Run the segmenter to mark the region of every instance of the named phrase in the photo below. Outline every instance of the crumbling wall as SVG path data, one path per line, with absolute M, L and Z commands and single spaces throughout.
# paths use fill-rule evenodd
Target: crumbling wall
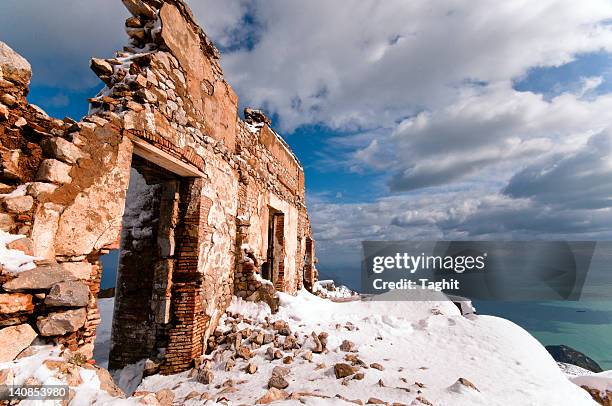
M 171 228 L 162 216 L 157 224 L 157 248 L 163 251 L 152 264 L 140 296 L 150 298 L 151 311 L 133 324 L 121 320 L 130 318 L 129 301 L 118 286 L 116 330 L 134 325 L 133 337 L 148 337 L 150 324 L 156 322 L 154 346 L 145 351 L 165 350 L 161 371 L 166 374 L 185 370 L 205 350 L 204 346 L 234 293 L 251 300 L 263 300 L 276 307 L 275 288 L 258 277 L 261 264 L 267 260 L 269 210 L 283 211 L 283 275 L 276 282 L 277 288 L 294 294 L 305 282 L 307 239 L 312 237 L 304 200 L 304 170 L 281 137 L 271 129 L 269 120 L 260 112 L 248 109 L 242 122 L 237 113 L 237 96 L 223 77 L 217 52 L 181 0 L 122 0 L 132 15 L 125 23 L 130 43 L 112 59 L 92 59 L 91 68 L 106 85 L 91 101 L 90 113 L 80 122 L 53 119 L 26 101 L 31 71 L 26 61 L 0 42 L 0 152 L 2 160 L 0 230 L 25 236 L 12 246 L 36 257 L 36 268 L 18 274 L 0 273 L 0 328 L 19 325 L 19 329 L 0 329 L 0 345 L 18 334 L 27 342 L 38 335 L 90 356 L 99 318 L 95 300 L 101 276 L 99 257 L 119 242 L 131 166 L 136 156 L 163 168 L 177 177 L 178 198 Z M 129 350 L 129 335 L 114 334 L 117 351 L 117 366 L 144 355 Z M 130 258 L 139 258 L 133 233 L 128 241 L 124 230 L 122 267 L 130 267 Z M 170 200 L 150 202 L 158 213 Z M 132 259 L 132 269 L 123 274 L 126 282 L 137 265 Z M 167 232 L 172 232 L 172 238 L 161 238 Z
M 0 43 L 0 148 L 2 160 L 0 223 L 2 232 L 24 236 L 9 247 L 35 257 L 37 267 L 18 273 L 2 270 L 0 300 L 7 305 L 0 310 L 0 343 L 30 341 L 37 335 L 91 355 L 99 317 L 95 298 L 99 288 L 101 269 L 97 253 L 117 238 L 123 212 L 123 201 L 127 187 L 132 144 L 120 135 L 120 120 L 116 118 L 91 117 L 77 123 L 69 119 L 59 120 L 48 117 L 42 110 L 26 101 L 31 73 L 29 64 L 5 45 Z

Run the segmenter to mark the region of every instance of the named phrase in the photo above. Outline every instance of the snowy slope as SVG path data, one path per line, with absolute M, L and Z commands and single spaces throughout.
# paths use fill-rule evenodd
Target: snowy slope
M 462 316 L 451 302 L 362 302 L 334 303 L 303 291 L 296 297 L 281 294 L 282 309 L 270 319 L 283 319 L 289 322 L 292 330 L 302 335 L 323 331 L 329 332 L 328 346 L 330 353 L 314 354 L 311 362 L 304 360 L 297 353 L 292 364 L 283 365 L 282 360 L 268 361 L 263 356 L 266 346 L 256 351 L 256 357 L 250 361 L 258 364 L 258 370 L 253 376 L 244 372 L 247 361 L 238 359 L 234 368 L 226 373 L 223 363 L 231 354 L 215 363 L 213 384 L 206 385 L 198 383 L 186 373 L 171 377 L 154 376 L 146 378 L 138 390 L 155 391 L 165 388 L 173 389 L 179 400 L 193 391 L 205 392 L 214 399 L 222 396 L 239 404 L 252 404 L 265 393 L 272 368 L 278 365 L 290 367 L 288 392 L 305 391 L 332 397 L 327 399 L 313 397 L 301 398 L 308 404 L 348 404 L 333 396 L 339 394 L 349 399 L 366 399 L 373 397 L 389 402 L 397 401 L 406 404 L 424 404 L 417 397 L 436 405 L 543 405 L 560 406 L 595 405 L 589 395 L 567 379 L 544 348 L 527 332 L 507 320 L 488 316 Z M 345 385 L 333 375 L 333 363 L 342 362 L 346 354 L 337 348 L 345 338 L 358 345 L 357 355 L 368 364 L 376 362 L 383 365 L 384 370 L 364 369 L 365 379 L 348 381 Z M 266 307 L 235 299 L 229 310 L 260 321 L 269 314 Z M 232 380 L 238 391 L 229 394 L 220 384 Z M 476 386 L 478 391 L 454 382 L 464 377 Z M 359 328 L 352 331 L 345 328 L 347 321 Z M 300 404 L 296 399 L 278 404 Z M 199 404 L 195 399 L 185 404 Z M 316 369 L 321 362 L 326 367 Z
M 569 406 L 596 405 L 589 394 L 568 380 L 548 353 L 537 341 L 521 328 L 506 320 L 488 316 L 461 316 L 456 306 L 447 301 L 387 301 L 377 302 L 357 301 L 338 303 L 301 291 L 297 297 L 280 294 L 282 304 L 278 314 L 270 315 L 267 305 L 250 303 L 234 298 L 227 315 L 222 319 L 219 330 L 250 328 L 273 332 L 271 325 L 274 320 L 285 320 L 301 344 L 301 348 L 285 351 L 283 355 L 293 355 L 293 362 L 287 365 L 281 359 L 270 361 L 264 356 L 271 343 L 253 351 L 254 357 L 248 360 L 259 368 L 253 375 L 244 371 L 248 361 L 237 358 L 235 366 L 225 371 L 226 362 L 235 354 L 233 349 L 220 350 L 222 346 L 207 357 L 215 377 L 211 384 L 198 383 L 192 370 L 173 376 L 156 375 L 145 378 L 136 390 L 135 397 L 120 399 L 103 390 L 100 378 L 92 366 L 75 367 L 80 377 L 71 388 L 75 389 L 72 405 L 99 405 L 156 404 L 164 390 L 172 390 L 175 405 L 252 405 L 265 394 L 274 366 L 289 367 L 287 394 L 305 393 L 273 404 L 286 405 L 351 405 L 339 397 L 365 402 L 373 396 L 386 402 L 420 406 L 430 404 L 438 406 L 497 405 Z M 55 347 L 41 346 L 32 355 L 13 362 L 0 364 L 0 370 L 10 368 L 14 377 L 11 381 L 19 385 L 34 377 L 38 383 L 52 384 L 69 379 L 46 367 L 45 360 L 66 360 Z M 349 353 L 365 362 L 364 380 L 336 379 L 333 369 L 335 363 L 344 361 L 348 353 L 339 349 L 343 340 L 351 340 L 356 346 L 356 352 Z M 109 346 L 113 299 L 100 299 L 99 303 L 103 322 L 99 327 L 96 354 L 99 363 L 103 363 Z M 313 346 L 311 331 L 328 333 L 327 352 L 312 355 L 311 361 L 301 357 Z M 572 378 L 576 384 L 588 384 L 604 390 L 612 387 L 612 378 L 608 372 L 581 378 Z M 138 366 L 126 369 L 121 379 L 127 382 L 138 373 Z M 456 382 L 463 377 L 478 389 Z M 383 371 L 367 366 L 373 363 L 381 364 Z

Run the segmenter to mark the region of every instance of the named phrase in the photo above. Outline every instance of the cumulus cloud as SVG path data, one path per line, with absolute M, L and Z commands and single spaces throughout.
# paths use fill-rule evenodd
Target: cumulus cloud
M 452 182 L 470 175 L 482 176 L 482 170 L 489 166 L 504 168 L 500 176 L 508 176 L 533 158 L 553 154 L 567 154 L 586 143 L 590 135 L 612 124 L 612 118 L 606 112 L 612 108 L 612 95 L 603 95 L 590 99 L 583 99 L 580 94 L 565 93 L 550 100 L 545 100 L 541 94 L 514 91 L 508 83 L 479 90 L 474 94 L 467 94 L 454 104 L 431 112 L 424 112 L 402 122 L 382 143 L 379 138 L 357 153 L 354 158 L 365 163 L 385 162 L 387 170 L 393 172 L 390 182 L 392 191 L 406 191 Z M 379 159 L 384 153 L 385 159 Z
M 233 52 L 225 57 L 224 65 L 239 93 L 249 104 L 263 106 L 280 116 L 283 129 L 290 130 L 302 124 L 321 122 L 335 128 L 344 128 L 392 126 L 399 119 L 416 114 L 425 109 L 435 109 L 460 98 L 462 86 L 471 83 L 487 84 L 520 77 L 536 66 L 556 66 L 569 61 L 578 53 L 612 49 L 612 29 L 600 22 L 612 16 L 612 4 L 605 1 L 582 2 L 578 8 L 573 1 L 505 2 L 472 1 L 468 2 L 415 0 L 411 1 L 391 0 L 387 1 L 351 0 L 344 2 L 267 0 L 254 2 L 253 17 L 264 29 L 253 48 Z
M 592 136 L 584 147 L 575 153 L 567 156 L 555 155 L 541 162 L 537 162 L 527 167 L 514 175 L 504 190 L 505 195 L 515 198 L 530 198 L 536 201 L 556 207 L 580 209 L 600 209 L 612 207 L 612 133 L 608 130 Z

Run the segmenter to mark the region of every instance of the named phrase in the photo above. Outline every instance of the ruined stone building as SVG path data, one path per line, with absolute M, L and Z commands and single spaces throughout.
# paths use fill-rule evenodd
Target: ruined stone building
M 244 121 L 239 117 L 237 95 L 223 77 L 217 49 L 205 35 L 182 0 L 122 0 L 132 15 L 125 23 L 130 44 L 110 59 L 92 59 L 91 68 L 107 86 L 90 101 L 90 113 L 80 121 L 54 119 L 26 100 L 31 73 L 28 62 L 0 42 L 0 229 L 6 233 L 24 235 L 7 246 L 37 257 L 35 268 L 16 273 L 3 270 L 0 276 L 0 337 L 30 342 L 37 336 L 91 356 L 99 315 L 95 302 L 101 275 L 100 256 L 120 246 L 120 252 L 109 368 L 113 369 L 163 353 L 162 374 L 185 370 L 205 351 L 207 340 L 234 294 L 249 300 L 263 300 L 275 307 L 275 290 L 293 294 L 303 287 L 310 288 L 315 281 L 314 248 L 305 201 L 304 170 L 283 139 L 270 127 L 270 121 L 259 111 L 246 109 Z

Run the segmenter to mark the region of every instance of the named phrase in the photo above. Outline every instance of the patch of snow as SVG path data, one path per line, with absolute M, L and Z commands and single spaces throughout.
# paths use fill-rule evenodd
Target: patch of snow
M 34 261 L 42 258 L 40 258 L 28 255 L 21 251 L 7 248 L 7 245 L 14 241 L 24 238 L 26 236 L 11 234 L 0 230 L 0 264 L 6 272 L 14 274 L 33 269 L 36 267 Z
M 261 129 L 263 127 L 264 123 L 250 124 L 252 123 L 245 123 L 247 128 L 249 131 L 250 132 L 254 134 L 258 133 Z
M 133 394 L 136 389 L 140 384 L 142 382 L 145 363 L 146 360 L 141 360 L 136 363 L 125 366 L 123 369 L 118 370 L 113 373 L 113 379 L 122 390 L 128 395 Z
M 591 371 L 575 365 L 561 362 L 557 362 L 558 365 L 562 372 L 568 377 L 591 375 L 595 373 Z
M 0 199 L 12 198 L 21 197 L 26 195 L 27 188 L 29 184 L 30 183 L 26 183 L 19 186 L 14 190 L 10 193 L 6 194 L 0 194 Z
M 605 371 L 598 373 L 592 373 L 580 376 L 570 377 L 570 380 L 575 384 L 579 386 L 586 386 L 592 389 L 600 391 L 603 395 L 607 391 L 612 392 L 612 371 Z

